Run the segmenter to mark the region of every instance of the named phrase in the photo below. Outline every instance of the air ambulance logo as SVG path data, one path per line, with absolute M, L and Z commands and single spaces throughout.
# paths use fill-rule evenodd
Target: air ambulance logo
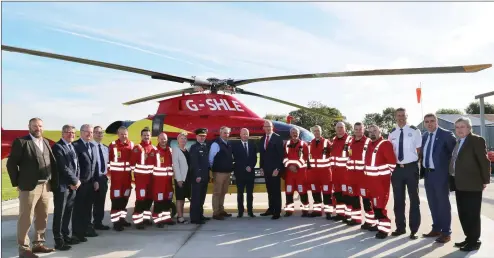
M 121 151 L 117 151 L 117 158 L 121 158 Z
M 160 157 L 160 162 L 163 163 L 164 163 L 164 157 Z

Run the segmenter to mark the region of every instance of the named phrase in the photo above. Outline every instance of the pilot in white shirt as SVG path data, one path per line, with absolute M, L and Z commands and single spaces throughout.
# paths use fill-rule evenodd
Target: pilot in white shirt
M 398 108 L 395 112 L 395 118 L 398 125 L 389 133 L 388 140 L 392 143 L 397 160 L 397 165 L 392 174 L 391 181 L 393 188 L 395 221 L 396 225 L 396 231 L 392 232 L 392 236 L 398 236 L 406 233 L 405 201 L 407 191 L 410 202 L 409 225 L 410 231 L 410 239 L 418 239 L 416 235 L 421 223 L 420 206 L 420 201 L 418 193 L 418 188 L 420 175 L 418 162 L 420 149 L 422 145 L 422 136 L 420 130 L 415 126 L 407 124 L 407 116 L 405 108 Z

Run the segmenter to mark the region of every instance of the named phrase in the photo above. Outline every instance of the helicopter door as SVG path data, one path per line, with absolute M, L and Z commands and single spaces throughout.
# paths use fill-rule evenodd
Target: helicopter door
M 156 137 L 159 136 L 160 133 L 163 132 L 164 121 L 165 115 L 163 114 L 156 114 L 153 119 L 152 122 L 152 137 Z

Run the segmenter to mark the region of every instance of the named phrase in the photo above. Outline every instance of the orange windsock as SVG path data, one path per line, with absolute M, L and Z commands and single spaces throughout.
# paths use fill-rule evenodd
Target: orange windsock
M 416 88 L 416 90 L 417 102 L 420 103 L 421 101 L 421 88 Z

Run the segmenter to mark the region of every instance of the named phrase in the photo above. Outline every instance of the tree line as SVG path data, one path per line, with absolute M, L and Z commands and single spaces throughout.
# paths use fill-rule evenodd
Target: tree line
M 289 114 L 267 114 L 264 118 L 266 119 L 285 122 L 288 116 L 293 117 L 291 123 L 302 127 L 309 130 L 314 125 L 320 125 L 323 129 L 323 137 L 328 138 L 335 136 L 335 126 L 337 122 L 342 121 L 345 123 L 347 132 L 352 133 L 353 124 L 345 121 L 345 117 L 340 110 L 328 106 L 316 101 L 310 101 L 307 107 L 326 114 L 334 118 L 326 117 L 308 112 L 308 111 L 301 109 L 289 112 Z M 385 138 L 395 125 L 395 121 L 394 114 L 396 109 L 392 107 L 389 107 L 384 109 L 381 113 L 369 113 L 364 115 L 362 122 L 365 126 L 375 124 L 380 127 Z M 471 102 L 464 110 L 447 108 L 437 109 L 436 114 L 480 114 L 480 105 L 478 101 L 476 102 Z M 494 104 L 492 104 L 485 102 L 485 114 L 494 114 Z

